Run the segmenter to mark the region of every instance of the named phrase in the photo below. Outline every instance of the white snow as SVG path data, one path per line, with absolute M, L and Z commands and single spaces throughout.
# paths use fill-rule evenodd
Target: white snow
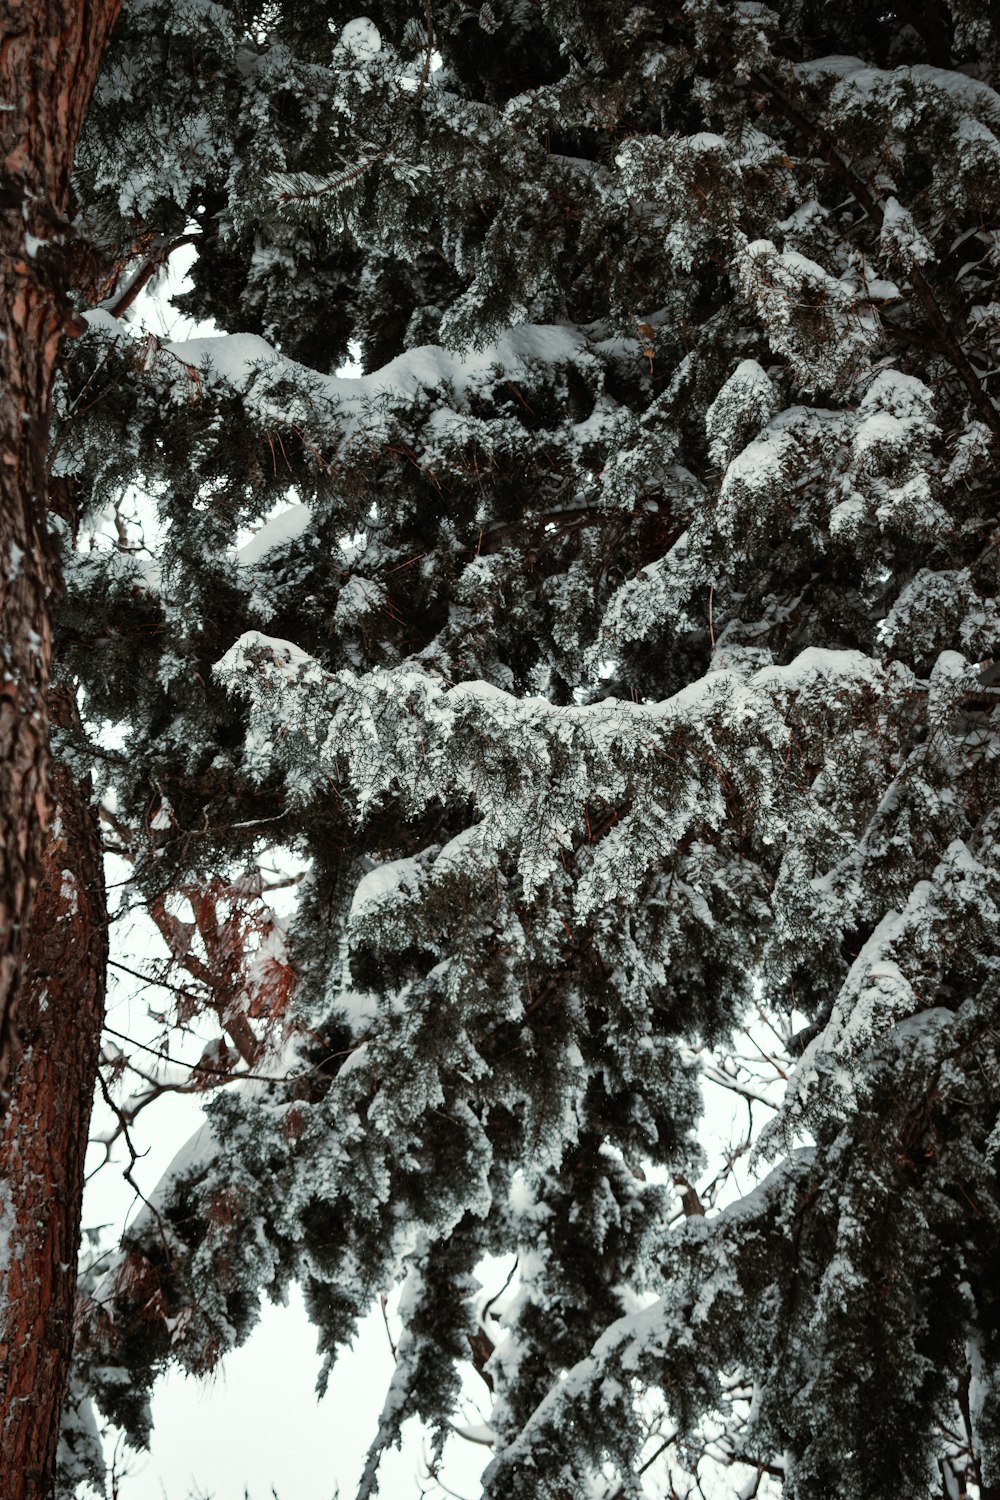
M 155 831 L 163 831 L 169 829 L 173 822 L 173 811 L 168 799 L 163 798 L 156 812 L 150 821 L 149 827 Z
M 120 320 L 104 309 L 98 307 L 87 310 L 83 314 L 83 318 L 91 328 L 120 336 L 125 334 L 129 331 Z
M 198 368 L 207 365 L 220 377 L 239 387 L 248 381 L 255 371 L 281 363 L 281 357 L 267 341 L 258 335 L 241 333 L 195 338 L 178 341 L 163 341 L 161 348 L 185 364 Z
M 239 567 L 251 567 L 258 563 L 270 552 L 293 541 L 307 530 L 312 518 L 310 507 L 303 503 L 297 503 L 282 511 L 265 522 L 255 533 L 251 540 L 237 551 L 237 562 Z
M 364 876 L 356 888 L 352 902 L 349 919 L 353 922 L 369 914 L 372 908 L 397 900 L 401 894 L 415 894 L 423 880 L 419 863 L 410 857 L 381 864 Z
M 518 378 L 528 361 L 554 363 L 571 360 L 586 349 L 586 339 L 572 326 L 526 324 L 505 331 L 491 345 L 457 354 L 433 344 L 408 350 L 371 374 L 358 376 L 320 375 L 277 353 L 265 339 L 247 333 L 165 342 L 161 348 L 183 363 L 197 369 L 209 368 L 218 378 L 245 392 L 264 376 L 274 381 L 284 376 L 316 397 L 341 404 L 368 402 L 388 395 L 412 397 L 447 384 L 460 396 L 494 371 L 506 378 Z
M 382 50 L 382 42 L 378 28 L 370 18 L 362 16 L 348 21 L 341 30 L 340 45 L 361 58 L 373 57 Z

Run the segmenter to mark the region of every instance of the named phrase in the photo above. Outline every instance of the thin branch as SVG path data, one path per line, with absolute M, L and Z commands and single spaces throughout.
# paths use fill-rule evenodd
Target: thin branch
M 463 1429 L 452 1420 L 449 1425 L 454 1434 L 462 1440 L 471 1444 L 491 1448 L 495 1446 L 495 1437 L 477 1436 Z
M 678 1438 L 680 1432 L 676 1428 L 669 1436 L 665 1438 L 652 1455 L 633 1471 L 633 1477 L 637 1478 L 647 1471 Z M 608 1496 L 606 1500 L 621 1500 L 625 1493 L 623 1486 L 621 1483 L 612 1494 Z
M 413 102 L 418 102 L 425 90 L 429 78 L 435 38 L 431 0 L 425 0 L 425 15 L 427 30 L 427 40 L 422 71 L 418 83 Z
M 120 970 L 148 984 L 164 989 L 195 1002 L 201 1005 L 202 997 L 197 995 L 192 991 L 163 979 L 152 976 L 133 969 L 117 960 L 108 959 L 109 966 Z
M 218 1076 L 228 1082 L 255 1081 L 284 1084 L 309 1074 L 265 1075 L 247 1070 L 238 1072 L 222 1068 L 216 1068 L 202 1062 L 190 1063 L 176 1058 L 161 1050 L 141 1042 L 105 1023 L 104 1030 L 131 1045 L 174 1065 Z
M 366 173 L 380 161 L 388 156 L 387 148 L 321 187 L 312 189 L 299 193 L 284 192 L 279 195 L 279 201 L 285 203 L 302 202 L 325 196 L 338 190 Z
M 519 1263 L 519 1257 L 515 1256 L 512 1266 L 501 1288 L 484 1304 L 479 1317 L 480 1325 L 484 1324 L 486 1316 L 490 1310 L 509 1287 L 518 1269 Z
M 387 1296 L 383 1293 L 379 1295 L 379 1304 L 386 1333 L 393 1360 L 397 1360 L 397 1346 L 393 1338 L 388 1319 L 387 1312 Z
M 98 1070 L 98 1081 L 105 1102 L 119 1120 L 120 1134 L 124 1140 L 130 1156 L 129 1166 L 123 1168 L 122 1174 L 137 1196 L 156 1218 L 164 1244 L 168 1244 L 160 1212 L 146 1197 L 133 1176 L 135 1165 L 148 1153 L 149 1149 L 141 1153 L 137 1152 L 131 1138 L 128 1122 L 123 1112 L 110 1095 L 103 1073 Z M 117 1134 L 112 1140 L 117 1139 Z
M 187 233 L 165 244 L 154 247 L 135 271 L 115 298 L 107 299 L 99 305 L 116 318 L 120 318 L 176 250 L 184 246 L 196 244 L 200 236 Z
M 738 1082 L 720 1068 L 710 1064 L 705 1064 L 703 1068 L 703 1075 L 707 1081 L 734 1093 L 743 1098 L 749 1103 L 757 1103 L 775 1110 L 780 1106 L 770 1099 L 766 1095 Z

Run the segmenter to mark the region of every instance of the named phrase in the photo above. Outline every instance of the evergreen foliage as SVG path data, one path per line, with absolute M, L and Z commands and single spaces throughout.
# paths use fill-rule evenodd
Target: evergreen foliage
M 375 1494 L 379 1454 L 414 1413 L 444 1445 L 468 1353 L 489 1333 L 495 1447 L 483 1494 L 517 1500 L 641 1494 L 650 1409 L 662 1407 L 682 1446 L 718 1417 L 749 1495 L 765 1469 L 789 1500 L 900 1500 L 1000 1487 L 1000 1255 L 996 652 L 1000 555 L 995 476 L 1000 362 L 1000 20 L 993 5 L 699 0 L 656 6 L 570 0 L 341 4 L 132 0 L 105 69 L 76 173 L 81 214 L 101 252 L 122 269 L 193 235 L 199 252 L 182 308 L 220 331 L 185 343 L 133 339 L 110 294 L 66 359 L 56 470 L 75 479 L 94 518 L 140 487 L 159 509 L 152 550 L 96 547 L 69 556 L 60 664 L 84 683 L 89 717 L 124 731 L 122 753 L 88 749 L 124 823 L 143 832 L 135 876 L 148 899 L 252 865 L 263 844 L 286 844 L 309 870 L 287 944 L 297 975 L 285 1050 L 259 1083 L 223 1092 L 94 1295 L 77 1380 L 141 1442 L 152 1381 L 170 1360 L 203 1371 L 251 1332 L 261 1300 L 300 1280 L 329 1367 L 375 1296 L 403 1278 L 404 1339 L 360 1494 Z M 720 1212 L 677 1219 L 672 1179 L 697 1176 L 702 1049 L 727 1050 L 762 996 L 800 1053 L 780 1112 L 761 1140 L 762 1184 Z M 500 1328 L 481 1326 L 475 1271 L 485 1256 L 515 1254 L 519 1279 Z M 281 503 L 288 507 L 239 552 L 238 537 Z

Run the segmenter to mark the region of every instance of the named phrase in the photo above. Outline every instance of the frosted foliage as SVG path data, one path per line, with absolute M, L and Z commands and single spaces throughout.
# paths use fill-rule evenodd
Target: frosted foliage
M 891 526 L 930 538 L 949 522 L 946 511 L 934 494 L 932 444 L 938 434 L 930 393 L 921 382 L 893 370 L 879 372 L 860 403 L 852 439 L 851 486 L 857 499 L 855 510 L 851 501 L 843 502 L 833 525 L 853 526 L 866 513 L 881 528 Z
M 935 571 L 924 569 L 919 572 L 902 591 L 880 627 L 880 635 L 889 649 L 904 648 L 926 657 L 935 656 L 947 641 L 957 640 L 968 659 L 976 660 L 992 655 L 1000 630 L 1000 609 L 994 597 L 983 598 L 977 593 L 973 576 L 969 569 Z
M 748 807 L 753 805 L 764 840 L 775 839 L 791 811 L 786 794 L 776 798 L 773 781 L 788 741 L 787 704 L 793 700 L 806 712 L 835 713 L 838 696 L 885 691 L 883 674 L 858 653 L 807 652 L 787 668 L 767 668 L 745 684 L 734 674 L 718 673 L 662 703 L 645 709 L 611 701 L 582 708 L 555 709 L 543 699 L 519 700 L 480 681 L 444 691 L 436 680 L 415 670 L 327 678 L 315 663 L 287 643 L 251 634 L 238 642 L 217 669 L 229 687 L 252 696 L 255 756 L 261 775 L 285 753 L 313 779 L 342 764 L 360 816 L 388 795 L 400 796 L 406 809 L 417 812 L 435 800 L 472 799 L 480 819 L 460 856 L 449 844 L 448 868 L 473 849 L 489 857 L 518 848 L 524 897 L 531 899 L 556 870 L 560 848 L 570 849 L 576 809 L 588 797 L 610 805 L 630 794 L 633 801 L 662 783 L 670 787 L 670 819 L 650 837 L 652 829 L 617 825 L 588 864 L 585 904 L 604 904 L 597 892 L 623 878 L 618 894 L 632 895 L 645 870 L 694 823 L 722 824 L 725 802 L 705 784 L 703 769 L 716 749 L 753 731 L 753 750 L 739 770 Z M 368 876 L 354 909 L 381 901 L 388 875 Z M 309 763 L 294 753 L 300 740 L 311 746 Z M 390 891 L 406 876 L 394 866 Z
M 889 195 L 885 203 L 881 233 L 881 241 L 890 257 L 898 261 L 904 268 L 909 269 L 915 264 L 921 265 L 933 258 L 933 248 L 917 228 L 912 217 L 894 196 Z
M 761 239 L 746 245 L 735 261 L 733 274 L 738 290 L 761 319 L 767 340 L 775 353 L 785 357 L 796 380 L 807 389 L 835 389 L 863 377 L 868 371 L 877 336 L 877 323 L 869 300 L 857 280 L 834 278 L 819 264 L 796 251 L 779 252 L 771 241 Z
M 738 547 L 756 534 L 768 533 L 785 524 L 800 525 L 808 518 L 808 509 L 800 500 L 815 448 L 825 436 L 824 428 L 830 424 L 828 415 L 793 407 L 781 413 L 731 461 L 724 474 L 719 493 L 719 526 Z
M 743 360 L 731 375 L 706 413 L 706 430 L 710 443 L 709 453 L 714 463 L 724 468 L 745 447 L 747 440 L 765 426 L 777 405 L 777 393 L 768 375 L 755 360 Z
M 350 21 L 342 28 L 340 36 L 340 46 L 362 58 L 372 57 L 381 50 L 381 39 L 377 26 L 367 17 L 359 17 Z
M 361 1484 L 368 1497 L 408 1418 L 425 1424 L 434 1491 L 468 1376 L 480 1389 L 488 1500 L 648 1500 L 666 1493 L 794 1500 L 918 1500 L 984 1493 L 1000 1453 L 998 913 L 1000 900 L 997 446 L 1000 355 L 1000 33 L 983 5 L 737 4 L 602 7 L 571 0 L 337 6 L 132 0 L 125 7 L 75 166 L 80 219 L 111 281 L 63 357 L 51 465 L 80 498 L 79 545 L 67 553 L 58 670 L 80 683 L 98 738 L 67 737 L 137 851 L 129 899 L 155 904 L 259 873 L 277 846 L 303 873 L 286 923 L 262 912 L 220 1028 L 240 1019 L 271 1049 L 250 1077 L 212 1089 L 207 1130 L 171 1170 L 84 1305 L 65 1452 L 88 1463 L 87 1398 L 143 1441 L 154 1378 L 170 1363 L 203 1373 L 253 1330 L 262 1300 L 299 1281 L 320 1342 L 321 1384 L 374 1299 L 401 1285 L 398 1355 Z M 201 327 L 147 332 L 128 290 L 189 238 L 197 251 L 176 309 Z M 737 1112 L 727 1155 L 699 1122 L 720 1097 Z M 516 1267 L 503 1294 L 475 1282 L 483 1264 Z

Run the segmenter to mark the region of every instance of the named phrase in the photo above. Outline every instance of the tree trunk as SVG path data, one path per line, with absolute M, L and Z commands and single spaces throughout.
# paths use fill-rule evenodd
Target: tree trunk
M 14 1062 L 18 999 L 32 896 L 39 877 L 49 802 L 46 698 L 50 667 L 52 602 L 58 591 L 58 561 L 47 531 L 46 461 L 52 383 L 62 331 L 69 315 L 65 272 L 70 176 L 79 131 L 121 0 L 0 0 L 0 1113 L 4 1107 Z
M 79 784 L 63 764 L 52 766 L 54 813 L 29 938 L 21 1010 L 23 1046 L 0 1136 L 0 1463 L 4 1500 L 49 1500 L 73 1339 L 73 1321 L 85 1156 L 103 1019 L 107 947 L 107 919 L 99 827 L 87 786 Z M 76 711 L 68 689 L 52 690 L 53 722 L 69 722 Z
M 84 1162 L 103 1011 L 107 932 L 99 833 L 86 789 L 62 766 L 49 773 L 48 735 L 52 616 L 60 590 L 58 555 L 48 531 L 47 457 L 51 393 L 61 337 L 69 316 L 67 256 L 70 176 L 79 133 L 121 0 L 0 0 L 0 1115 L 0 1472 L 5 1500 L 48 1500 L 52 1493 L 60 1420 L 71 1355 Z M 14 1071 L 20 1003 L 24 1051 Z M 56 705 L 68 717 L 74 709 L 68 693 Z

